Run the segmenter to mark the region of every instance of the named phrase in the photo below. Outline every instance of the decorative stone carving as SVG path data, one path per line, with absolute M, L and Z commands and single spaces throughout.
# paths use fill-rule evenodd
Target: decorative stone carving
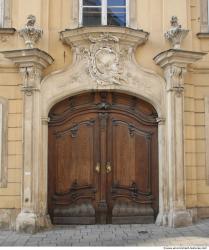
M 34 48 L 35 45 L 39 40 L 42 36 L 43 35 L 43 31 L 35 26 L 36 21 L 36 17 L 33 15 L 29 15 L 27 18 L 28 20 L 26 25 L 25 28 L 24 28 L 19 31 L 19 35 L 25 40 L 25 44 L 27 48 Z
M 29 96 L 32 95 L 33 91 L 40 89 L 34 85 L 36 84 L 33 84 L 37 81 L 39 82 L 41 81 L 42 71 L 40 68 L 36 67 L 26 67 L 24 68 L 20 68 L 20 72 L 22 75 L 23 82 L 22 83 L 22 90 L 25 94 Z
M 164 74 L 165 74 L 166 81 L 170 83 L 171 84 L 167 84 L 167 91 L 175 91 L 175 92 L 179 98 L 180 96 L 184 90 L 183 77 L 184 73 L 186 73 L 186 69 L 185 68 L 174 65 L 173 65 L 171 66 L 166 67 Z
M 183 40 L 184 40 L 187 35 L 189 31 L 190 30 L 182 29 L 181 25 L 179 25 L 178 20 L 179 19 L 175 16 L 172 16 L 170 23 L 171 23 L 171 28 L 164 34 L 166 39 L 170 41 L 174 49 L 179 49 L 181 48 L 181 44 Z
M 86 49 L 85 52 L 88 58 L 89 68 L 89 72 L 92 78 L 96 80 L 98 84 L 104 85 L 109 84 L 121 84 L 125 82 L 125 80 L 122 75 L 123 73 L 123 69 L 124 65 L 120 57 L 120 53 L 119 40 L 116 36 L 112 36 L 112 35 L 108 33 L 104 33 L 97 36 L 89 36 L 89 39 L 92 43 L 89 50 Z
M 134 32 L 131 29 L 118 27 L 111 28 L 107 27 L 87 28 L 79 28 L 75 34 L 75 30 L 70 31 L 68 30 L 61 32 L 61 39 L 64 43 L 69 45 L 73 48 L 76 60 L 77 66 L 78 68 L 85 61 L 86 70 L 89 74 L 92 79 L 97 82 L 98 85 L 106 86 L 107 85 L 116 85 L 127 84 L 127 75 L 128 77 L 127 69 L 125 65 L 125 61 L 131 60 L 133 55 L 134 50 L 138 45 L 142 45 L 147 41 L 149 33 L 139 30 Z M 81 77 L 78 71 L 78 76 L 74 78 L 77 79 Z M 129 78 L 132 79 L 135 77 L 131 75 Z

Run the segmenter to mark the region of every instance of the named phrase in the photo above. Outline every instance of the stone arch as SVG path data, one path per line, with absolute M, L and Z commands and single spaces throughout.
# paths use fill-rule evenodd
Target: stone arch
M 154 72 L 144 69 L 138 65 L 134 64 L 131 65 L 131 70 L 130 74 L 135 75 L 134 82 L 132 78 L 128 84 L 99 86 L 97 82 L 91 78 L 85 69 L 86 65 L 84 64 L 79 68 L 77 64 L 73 64 L 73 65 L 64 70 L 53 73 L 46 77 L 41 84 L 41 99 L 40 101 L 42 125 L 41 134 L 42 147 L 41 149 L 42 155 L 40 164 L 41 170 L 40 172 L 42 180 L 46 180 L 41 185 L 44 187 L 40 203 L 45 205 L 41 207 L 42 213 L 47 213 L 47 178 L 48 136 L 48 115 L 51 108 L 57 103 L 71 96 L 77 95 L 81 93 L 93 91 L 103 91 L 105 90 L 115 92 L 121 92 L 142 99 L 151 104 L 156 110 L 158 114 L 158 119 L 159 125 L 158 129 L 159 137 L 158 135 L 159 161 L 159 214 L 156 223 L 166 224 L 165 216 L 167 208 L 166 206 L 168 197 L 167 196 L 168 191 L 165 186 L 167 175 L 165 164 L 167 155 L 166 152 L 166 144 L 165 140 L 166 134 L 165 117 L 166 119 L 165 90 L 165 81 Z M 80 78 L 77 74 L 79 71 L 83 72 L 84 76 Z

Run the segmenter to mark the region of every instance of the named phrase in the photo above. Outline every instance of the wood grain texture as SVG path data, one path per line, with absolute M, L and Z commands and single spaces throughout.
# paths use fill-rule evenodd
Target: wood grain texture
M 48 168 L 49 172 L 48 177 L 48 210 L 54 224 L 58 224 L 125 223 L 133 223 L 135 217 L 138 222 L 142 221 L 153 222 L 158 212 L 158 129 L 156 120 L 157 114 L 153 107 L 149 104 L 139 99 L 124 94 L 105 92 L 92 93 L 84 94 L 67 99 L 54 106 L 50 111 Z M 95 168 L 99 164 L 101 168 Z M 81 217 L 85 217 L 83 223 Z

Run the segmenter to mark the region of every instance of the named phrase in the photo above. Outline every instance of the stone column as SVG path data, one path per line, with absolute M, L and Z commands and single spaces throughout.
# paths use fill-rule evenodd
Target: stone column
M 187 51 L 176 49 L 171 49 L 161 53 L 154 58 L 156 64 L 163 68 L 167 86 L 166 85 L 167 95 L 166 99 L 167 113 L 166 117 L 167 131 L 167 152 L 168 156 L 167 161 L 167 181 L 169 186 L 168 191 L 168 225 L 172 227 L 177 227 L 190 225 L 192 222 L 192 217 L 186 208 L 185 195 L 185 182 L 184 159 L 184 75 L 187 71 L 187 65 L 200 59 L 206 54 L 197 52 Z
M 24 106 L 23 109 L 23 160 L 22 187 L 22 203 L 21 212 L 18 216 L 16 222 L 16 227 L 17 231 L 32 233 L 35 232 L 39 225 L 40 215 L 39 208 L 40 206 L 38 197 L 39 193 L 39 183 L 40 161 L 40 144 L 41 146 L 40 137 L 41 130 L 40 97 L 40 88 L 43 69 L 44 69 L 53 62 L 52 57 L 45 52 L 38 49 L 24 49 L 26 50 L 7 51 L 3 52 L 4 56 L 17 64 L 23 77 L 22 90 L 24 94 L 23 99 Z

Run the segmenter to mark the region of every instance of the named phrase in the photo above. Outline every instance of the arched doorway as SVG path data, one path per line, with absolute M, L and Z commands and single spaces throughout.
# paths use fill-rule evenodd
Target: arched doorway
M 48 151 L 48 210 L 53 224 L 75 224 L 114 223 L 118 224 L 131 223 L 154 223 L 159 208 L 158 171 L 158 135 L 157 112 L 150 104 L 135 97 L 120 93 L 106 92 L 94 92 L 77 95 L 64 100 L 54 106 L 50 112 Z

